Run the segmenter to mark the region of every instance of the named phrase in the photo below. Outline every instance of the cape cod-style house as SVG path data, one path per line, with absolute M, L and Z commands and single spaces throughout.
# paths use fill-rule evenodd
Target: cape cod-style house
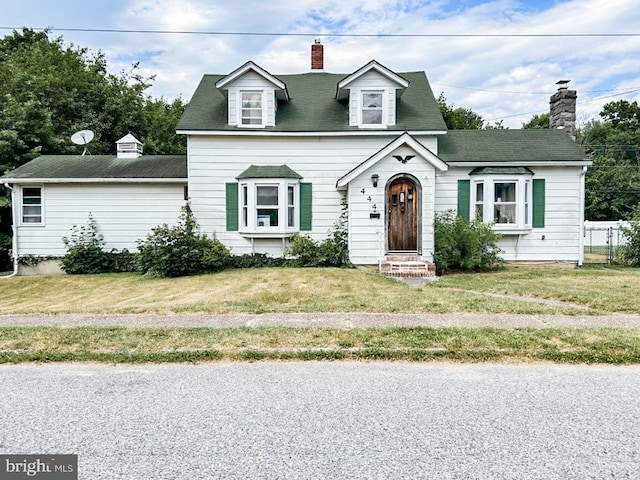
M 356 264 L 382 264 L 391 257 L 430 263 L 434 255 L 434 213 L 454 210 L 466 219 L 476 216 L 504 235 L 499 244 L 507 261 L 583 261 L 584 176 L 590 161 L 569 135 L 575 120 L 575 92 L 562 83 L 551 99 L 552 128 L 541 130 L 448 130 L 424 72 L 397 72 L 373 60 L 350 74 L 333 74 L 323 70 L 323 44 L 312 44 L 312 70 L 304 74 L 274 75 L 250 61 L 225 75 L 204 75 L 176 129 L 188 138 L 187 156 L 143 156 L 140 142 L 130 134 L 118 142 L 117 156 L 42 156 L 0 178 L 0 182 L 12 188 L 14 211 L 14 255 L 63 256 L 62 237 L 69 235 L 72 225 L 85 225 L 91 213 L 109 248 L 136 250 L 136 241 L 146 236 L 154 225 L 175 223 L 182 206 L 188 199 L 203 232 L 214 234 L 236 254 L 257 252 L 281 257 L 292 234 L 301 233 L 318 240 L 325 238 L 347 204 L 350 260 Z

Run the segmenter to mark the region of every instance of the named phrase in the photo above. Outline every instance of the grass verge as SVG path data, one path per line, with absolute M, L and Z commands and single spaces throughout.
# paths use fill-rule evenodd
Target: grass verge
M 439 360 L 470 362 L 517 362 L 548 361 L 560 363 L 640 364 L 640 330 L 607 328 L 550 328 L 546 329 L 528 328 L 505 329 L 489 328 L 377 328 L 355 329 L 301 328 L 188 328 L 22 327 L 0 327 L 0 363 L 45 362 L 165 363 L 170 362 L 289 360 L 376 360 L 428 361 Z

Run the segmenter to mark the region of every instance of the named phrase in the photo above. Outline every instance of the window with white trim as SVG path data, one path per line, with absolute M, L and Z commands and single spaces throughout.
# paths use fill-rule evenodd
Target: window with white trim
M 298 190 L 299 182 L 294 182 L 290 179 L 249 179 L 240 182 L 241 227 L 239 231 L 247 233 L 281 233 L 294 232 L 298 230 L 298 210 L 299 195 Z
M 475 182 L 475 217 L 478 221 L 483 222 L 484 220 L 484 182 Z
M 475 212 L 476 218 L 484 222 L 494 222 L 494 230 L 531 230 L 531 198 L 530 175 L 524 175 L 517 177 L 503 177 L 497 176 L 474 176 L 472 183 L 471 211 Z
M 383 91 L 363 91 L 361 94 L 362 107 L 361 112 L 361 125 L 370 125 L 381 126 L 383 123 Z
M 21 223 L 25 225 L 43 225 L 43 201 L 42 194 L 43 188 L 40 186 L 22 186 L 21 210 L 22 216 Z
M 241 99 L 240 106 L 240 126 L 264 126 L 263 115 L 263 91 L 241 91 L 240 94 Z

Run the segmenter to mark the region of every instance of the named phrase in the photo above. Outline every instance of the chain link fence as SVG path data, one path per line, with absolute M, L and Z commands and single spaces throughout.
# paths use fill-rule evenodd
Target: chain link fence
M 586 263 L 602 263 L 611 264 L 615 262 L 615 253 L 619 246 L 625 243 L 625 239 L 620 227 L 628 225 L 628 223 L 623 221 L 615 222 L 603 222 L 585 221 L 584 234 L 584 250 Z

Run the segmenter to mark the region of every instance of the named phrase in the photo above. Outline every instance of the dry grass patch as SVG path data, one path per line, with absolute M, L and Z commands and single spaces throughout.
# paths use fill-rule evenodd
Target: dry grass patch
M 640 273 L 640 269 L 599 266 L 587 266 L 580 268 L 568 265 L 512 265 L 499 272 L 479 274 L 457 274 L 444 277 L 435 287 L 447 289 L 453 287 L 486 292 L 551 299 L 585 305 L 604 312 L 621 312 L 640 313 Z
M 229 270 L 214 274 L 168 279 L 149 278 L 134 274 L 77 275 L 26 277 L 16 277 L 0 282 L 0 312 L 4 314 L 37 314 L 88 313 L 99 314 L 150 313 L 164 314 L 175 313 L 200 313 L 223 314 L 229 313 L 350 312 L 446 313 L 459 312 L 537 314 L 585 314 L 579 309 L 533 304 L 514 300 L 489 298 L 444 288 L 437 283 L 415 288 L 363 269 L 310 268 L 306 269 L 282 268 L 259 269 Z M 486 282 L 495 277 L 488 276 L 482 281 Z

